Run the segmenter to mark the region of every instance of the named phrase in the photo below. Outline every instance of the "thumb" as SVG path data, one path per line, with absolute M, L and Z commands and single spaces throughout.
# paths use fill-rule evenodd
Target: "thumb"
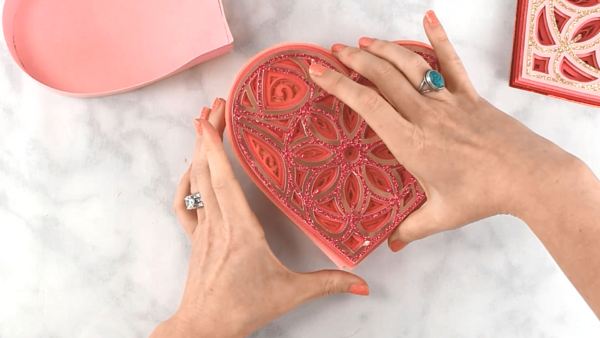
M 435 208 L 429 201 L 423 207 L 409 215 L 410 216 L 399 225 L 388 239 L 388 245 L 393 252 L 399 251 L 409 243 L 429 236 L 437 233 L 443 231 L 437 224 Z
M 361 278 L 351 273 L 339 270 L 322 270 L 316 272 L 301 274 L 301 284 L 304 285 L 305 293 L 307 300 L 312 300 L 330 295 L 341 293 L 351 293 L 357 295 L 365 296 L 369 295 L 369 288 L 366 282 Z

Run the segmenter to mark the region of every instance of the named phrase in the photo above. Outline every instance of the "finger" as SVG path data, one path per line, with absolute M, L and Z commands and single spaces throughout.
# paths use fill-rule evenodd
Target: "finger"
M 196 173 L 197 175 L 195 181 L 202 196 L 203 200 L 207 200 L 216 201 L 216 197 L 212 188 L 211 175 L 207 160 L 205 147 L 201 146 L 198 156 L 199 169 Z M 214 126 L 222 139 L 223 132 L 225 127 L 225 100 L 218 98 L 214 101 L 212 108 L 201 115 L 201 118 L 206 119 Z M 213 203 L 212 207 L 207 207 L 206 211 L 199 209 L 197 210 L 199 217 L 199 224 L 203 223 L 206 217 L 206 213 L 210 213 L 210 217 L 215 217 L 215 219 L 221 219 L 222 216 L 219 208 L 217 204 Z M 201 145 L 202 141 L 199 136 L 198 141 Z M 207 199 L 204 198 L 206 193 Z
M 173 208 L 176 215 L 180 223 L 187 234 L 191 237 L 198 222 L 196 213 L 192 210 L 187 210 L 185 203 L 185 197 L 191 195 L 190 186 L 190 177 L 191 165 L 186 171 L 182 177 L 178 186 L 176 190 L 174 203 Z
M 423 19 L 423 23 L 426 34 L 437 55 L 442 70 L 447 83 L 449 91 L 458 93 L 463 92 L 475 92 L 474 88 L 462 63 L 460 58 L 451 43 L 443 27 L 440 23 L 437 17 L 433 11 L 428 11 Z
M 223 134 L 226 126 L 225 115 L 226 101 L 218 97 L 213 104 L 212 111 L 209 116 L 208 120 L 211 124 L 217 131 L 221 139 L 223 139 Z
M 315 272 L 303 274 L 298 274 L 297 280 L 299 291 L 304 296 L 302 300 L 307 301 L 339 293 L 349 293 L 362 296 L 368 296 L 370 292 L 368 285 L 363 279 L 351 273 L 339 270 L 323 270 Z
M 211 175 L 206 154 L 206 150 L 203 144 L 203 139 L 200 133 L 199 124 L 199 120 L 204 120 L 210 117 L 211 110 L 207 108 L 204 108 L 200 119 L 193 120 L 197 132 L 197 136 L 192 163 L 192 168 L 190 176 L 191 185 L 191 189 L 193 193 L 199 192 L 204 205 L 202 208 L 196 209 L 198 224 L 203 224 L 208 217 L 217 220 L 221 219 L 221 212 L 214 192 L 212 188 L 211 179 Z
M 341 74 L 325 67 L 317 63 L 313 63 L 310 67 L 310 74 L 312 79 L 315 83 L 326 91 L 337 97 L 365 119 L 367 123 L 380 137 L 387 144 L 398 144 L 404 142 L 409 142 L 415 128 L 414 125 L 402 117 L 394 108 L 372 89 L 368 88 L 353 81 Z M 396 158 L 402 163 L 404 163 L 402 158 Z
M 396 68 L 406 77 L 417 95 L 422 95 L 418 92 L 421 88 L 425 74 L 431 68 L 427 62 L 423 57 L 408 49 L 393 42 L 368 38 L 362 38 L 358 41 L 362 48 L 376 56 L 391 63 Z M 439 99 L 449 99 L 450 92 L 442 90 L 437 92 L 430 92 L 423 95 Z
M 394 104 L 398 108 L 402 108 L 406 107 L 406 110 L 411 110 L 415 107 L 424 104 L 423 98 L 415 89 L 415 87 L 401 71 L 400 67 L 395 67 L 390 60 L 384 59 L 362 49 L 351 47 L 346 47 L 335 53 L 339 60 L 349 67 L 364 76 L 372 82 L 381 90 L 386 92 L 386 97 L 391 98 Z
M 358 41 L 361 48 L 373 55 L 388 62 L 400 71 L 404 75 L 411 85 L 411 87 L 415 92 L 419 87 L 423 78 L 422 74 L 431 68 L 427 62 L 419 55 L 395 43 L 387 41 L 363 37 Z
M 222 140 L 223 138 L 223 132 L 225 129 L 225 99 L 217 98 L 213 104 L 212 108 L 200 117 L 209 121 L 215 128 Z M 206 149 L 202 147 L 199 154 L 200 172 L 197 173 L 197 183 L 200 190 L 204 189 L 201 187 L 206 187 L 206 192 L 207 196 L 214 196 L 211 198 L 215 201 L 214 192 L 212 188 L 211 175 L 208 165 L 208 161 L 206 158 Z M 215 216 L 221 218 L 220 208 L 216 207 L 214 210 Z M 202 139 L 198 141 L 202 144 Z
M 362 49 L 350 47 L 346 47 L 336 52 L 336 56 L 346 65 L 350 68 L 356 71 L 374 83 L 382 93 L 404 117 L 411 121 L 419 115 L 419 108 L 425 105 L 426 101 L 417 91 L 402 72 L 389 61 L 379 57 Z
M 443 231 L 441 227 L 437 224 L 436 216 L 437 212 L 429 201 L 423 207 L 413 213 L 399 225 L 388 239 L 388 244 L 391 250 L 395 252 L 399 251 L 411 242 L 430 236 Z
M 252 213 L 240 185 L 235 176 L 221 140 L 217 131 L 206 121 L 200 121 L 201 131 L 211 176 L 212 188 L 221 210 L 224 219 L 232 220 L 240 225 L 253 224 L 256 222 L 247 222 L 248 218 Z M 241 218 L 244 222 L 238 222 Z

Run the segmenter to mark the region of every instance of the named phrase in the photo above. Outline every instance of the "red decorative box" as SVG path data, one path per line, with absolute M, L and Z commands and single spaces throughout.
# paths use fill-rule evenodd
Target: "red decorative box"
M 517 13 L 510 86 L 558 98 L 594 106 L 600 106 L 600 93 L 599 89 L 600 77 L 598 54 L 598 45 L 600 41 L 600 0 L 518 0 Z
M 417 181 L 394 157 L 383 142 L 359 115 L 335 97 L 319 88 L 309 76 L 309 67 L 312 61 L 335 70 L 364 85 L 377 89 L 371 82 L 346 67 L 329 51 L 317 46 L 299 43 L 278 45 L 261 52 L 246 64 L 238 75 L 229 95 L 227 111 L 228 134 L 238 159 L 257 186 L 339 267 L 353 268 L 384 241 L 399 224 L 425 201 L 425 194 Z M 434 69 L 439 69 L 439 65 L 431 47 L 417 42 L 405 41 L 400 43 L 425 58 Z

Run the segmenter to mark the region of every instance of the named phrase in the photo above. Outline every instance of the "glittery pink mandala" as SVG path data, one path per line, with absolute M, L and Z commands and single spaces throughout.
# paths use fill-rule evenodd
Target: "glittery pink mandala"
M 343 103 L 314 84 L 307 73 L 312 61 L 346 74 L 359 83 L 373 87 L 370 82 L 345 67 L 328 51 L 319 47 L 305 44 L 287 44 L 268 49 L 255 57 L 240 72 L 229 96 L 227 111 L 228 132 L 236 154 L 250 176 L 267 196 L 340 267 L 352 268 L 371 252 L 413 211 L 425 201 L 425 196 L 416 179 L 399 164 L 377 135 L 358 114 Z M 434 69 L 440 68 L 430 47 L 417 43 L 407 42 L 402 44 L 425 57 Z
M 600 106 L 600 73 L 598 49 L 600 42 L 600 0 L 519 0 L 516 26 L 511 79 L 511 86 L 590 105 Z

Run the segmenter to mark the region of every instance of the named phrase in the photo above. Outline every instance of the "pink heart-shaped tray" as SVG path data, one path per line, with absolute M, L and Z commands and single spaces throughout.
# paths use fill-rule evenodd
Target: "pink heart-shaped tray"
M 115 94 L 137 89 L 230 51 L 233 41 L 219 0 L 180 0 L 175 3 L 162 0 L 57 0 L 48 1 L 28 0 L 6 0 L 3 13 L 3 29 L 8 48 L 17 64 L 35 80 L 63 94 L 80 97 L 91 97 Z
M 341 268 L 353 268 L 387 238 L 392 231 L 413 211 L 420 207 L 426 198 L 417 180 L 398 163 L 377 135 L 360 116 L 336 98 L 315 85 L 307 74 L 312 61 L 347 75 L 355 81 L 376 89 L 374 85 L 342 64 L 327 50 L 317 46 L 297 43 L 279 45 L 261 52 L 246 64 L 237 77 L 229 95 L 227 111 L 228 132 L 236 155 L 251 178 L 268 197 L 316 244 Z M 432 48 L 419 42 L 404 41 L 399 43 L 423 56 L 435 70 L 440 68 Z

